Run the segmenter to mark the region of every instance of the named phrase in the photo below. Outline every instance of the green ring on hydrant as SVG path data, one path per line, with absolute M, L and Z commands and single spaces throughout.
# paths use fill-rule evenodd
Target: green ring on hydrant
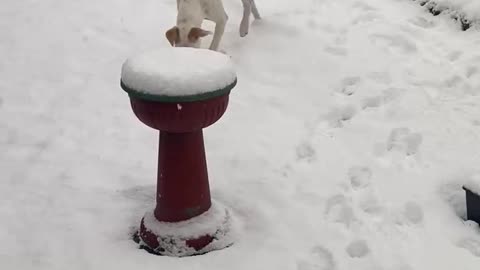
M 120 83 L 123 90 L 129 94 L 129 96 L 135 98 L 143 100 L 159 102 L 168 103 L 189 102 L 193 102 L 207 100 L 221 96 L 228 95 L 231 91 L 237 84 L 237 79 L 235 79 L 234 82 L 220 89 L 207 92 L 199 94 L 191 95 L 178 96 L 164 95 L 157 95 L 148 93 L 144 91 L 137 90 L 129 87 L 121 81 Z

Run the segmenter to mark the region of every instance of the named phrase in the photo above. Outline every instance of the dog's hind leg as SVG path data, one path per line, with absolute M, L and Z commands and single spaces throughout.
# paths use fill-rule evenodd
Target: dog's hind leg
M 261 19 L 261 17 L 258 10 L 256 6 L 255 0 L 251 0 L 251 10 L 253 15 L 256 20 Z
M 243 17 L 240 24 L 240 30 L 239 28 L 240 36 L 242 37 L 246 36 L 248 34 L 250 21 L 250 16 L 252 12 L 252 4 L 251 0 L 242 0 L 243 8 L 244 8 Z

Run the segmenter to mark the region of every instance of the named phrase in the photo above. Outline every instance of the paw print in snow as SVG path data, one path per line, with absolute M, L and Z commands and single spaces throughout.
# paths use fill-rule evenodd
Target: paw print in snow
M 470 78 L 479 73 L 479 68 L 475 66 L 471 66 L 467 68 L 466 73 L 466 77 L 469 78 Z
M 343 79 L 341 83 L 339 92 L 347 96 L 350 96 L 354 94 L 356 90 L 356 85 L 357 85 L 361 82 L 361 78 L 356 76 L 351 76 L 353 77 L 347 77 Z
M 374 215 L 378 215 L 382 211 L 382 207 L 375 193 L 372 189 L 367 189 L 357 195 L 357 203 L 359 208 L 366 213 Z
M 347 200 L 347 198 L 343 195 L 336 195 L 327 200 L 325 211 L 325 214 L 328 220 L 339 223 L 343 224 L 348 227 L 355 221 L 354 211 Z
M 479 241 L 475 239 L 466 238 L 458 242 L 457 245 L 458 247 L 463 248 L 470 252 L 473 255 L 477 257 L 480 257 L 480 241 Z
M 366 256 L 370 253 L 370 249 L 366 241 L 364 240 L 357 240 L 352 242 L 347 246 L 346 251 L 348 255 L 352 258 L 362 258 Z
M 433 20 L 424 18 L 422 17 L 417 17 L 408 21 L 410 22 L 410 23 L 416 26 L 421 28 L 428 29 L 432 28 L 435 26 L 435 22 Z
M 343 123 L 346 121 L 351 120 L 355 115 L 357 111 L 355 107 L 352 105 L 347 105 L 342 107 L 338 107 L 330 111 L 331 112 L 327 114 L 327 119 L 332 127 L 343 127 Z
M 413 133 L 407 128 L 397 128 L 392 130 L 387 142 L 387 151 L 395 151 L 404 152 L 408 156 L 416 154 L 422 142 L 423 138 L 421 134 L 417 133 Z
M 372 177 L 372 173 L 371 170 L 367 167 L 353 167 L 349 170 L 348 174 L 350 181 L 350 183 L 353 189 L 360 189 L 368 187 L 370 185 L 370 181 Z
M 390 74 L 386 72 L 372 72 L 367 75 L 369 79 L 370 79 L 377 83 L 382 84 L 388 84 L 392 83 L 392 78 Z
M 298 159 L 301 160 L 313 161 L 316 157 L 316 152 L 312 145 L 310 143 L 306 142 L 302 143 L 296 148 L 296 154 Z
M 385 105 L 388 103 L 393 101 L 397 99 L 403 95 L 405 91 L 402 89 L 394 88 L 390 88 L 385 90 L 384 90 L 381 95 L 368 97 L 365 99 L 363 101 L 362 107 L 363 109 L 380 107 Z
M 326 46 L 324 49 L 324 51 L 332 55 L 337 56 L 346 56 L 348 53 L 347 49 L 343 47 L 337 46 Z M 342 91 L 340 91 L 346 95 L 350 95 L 354 93 L 353 92 L 349 93 L 345 93 Z
M 409 37 L 400 35 L 395 35 L 379 33 L 377 34 L 370 34 L 370 38 L 373 43 L 380 47 L 385 49 L 397 51 L 406 54 L 412 54 L 417 52 L 418 50 L 417 46 L 414 40 Z
M 358 9 L 365 12 L 366 11 L 374 11 L 377 9 L 372 6 L 368 4 L 363 1 L 357 1 L 353 4 L 353 8 Z
M 311 251 L 308 257 L 304 259 L 297 262 L 297 270 L 335 270 L 336 266 L 334 258 L 332 252 L 326 248 L 321 246 L 315 246 Z
M 422 223 L 422 222 L 424 218 L 424 213 L 422 208 L 418 203 L 414 202 L 407 202 L 404 206 L 401 214 L 397 223 L 401 225 L 411 224 L 413 225 Z
M 464 52 L 458 51 L 454 51 L 448 54 L 448 59 L 453 62 L 458 60 L 462 57 L 463 53 Z

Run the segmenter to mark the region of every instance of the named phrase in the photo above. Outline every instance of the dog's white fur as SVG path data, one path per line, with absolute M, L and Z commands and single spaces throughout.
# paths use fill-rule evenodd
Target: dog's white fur
M 202 22 L 206 19 L 215 22 L 215 28 L 212 41 L 210 48 L 212 50 L 218 50 L 222 38 L 224 33 L 228 17 L 224 9 L 222 0 L 177 0 L 177 7 L 178 11 L 177 18 L 177 25 L 166 32 L 166 36 L 172 46 L 181 47 L 200 47 L 200 38 L 201 38 L 213 33 L 201 29 Z M 239 30 L 241 38 L 248 34 L 250 21 L 250 16 L 252 13 L 255 19 L 261 19 L 254 0 L 242 0 L 244 11 Z

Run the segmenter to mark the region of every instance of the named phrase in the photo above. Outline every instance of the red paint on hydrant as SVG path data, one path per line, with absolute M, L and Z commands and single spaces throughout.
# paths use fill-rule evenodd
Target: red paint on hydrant
M 154 212 L 155 218 L 161 222 L 180 222 L 196 217 L 207 211 L 211 206 L 211 201 L 206 159 L 202 129 L 211 125 L 221 118 L 228 106 L 229 92 L 224 95 L 205 100 L 189 102 L 162 102 L 146 100 L 130 95 L 131 106 L 136 116 L 146 125 L 160 131 L 159 139 L 156 205 Z M 144 244 L 150 249 L 156 251 L 159 247 L 159 241 L 160 235 L 156 235 L 147 229 L 142 219 L 139 235 Z M 204 235 L 198 238 L 186 240 L 186 244 L 196 250 L 200 250 L 212 242 L 215 238 L 210 235 Z

